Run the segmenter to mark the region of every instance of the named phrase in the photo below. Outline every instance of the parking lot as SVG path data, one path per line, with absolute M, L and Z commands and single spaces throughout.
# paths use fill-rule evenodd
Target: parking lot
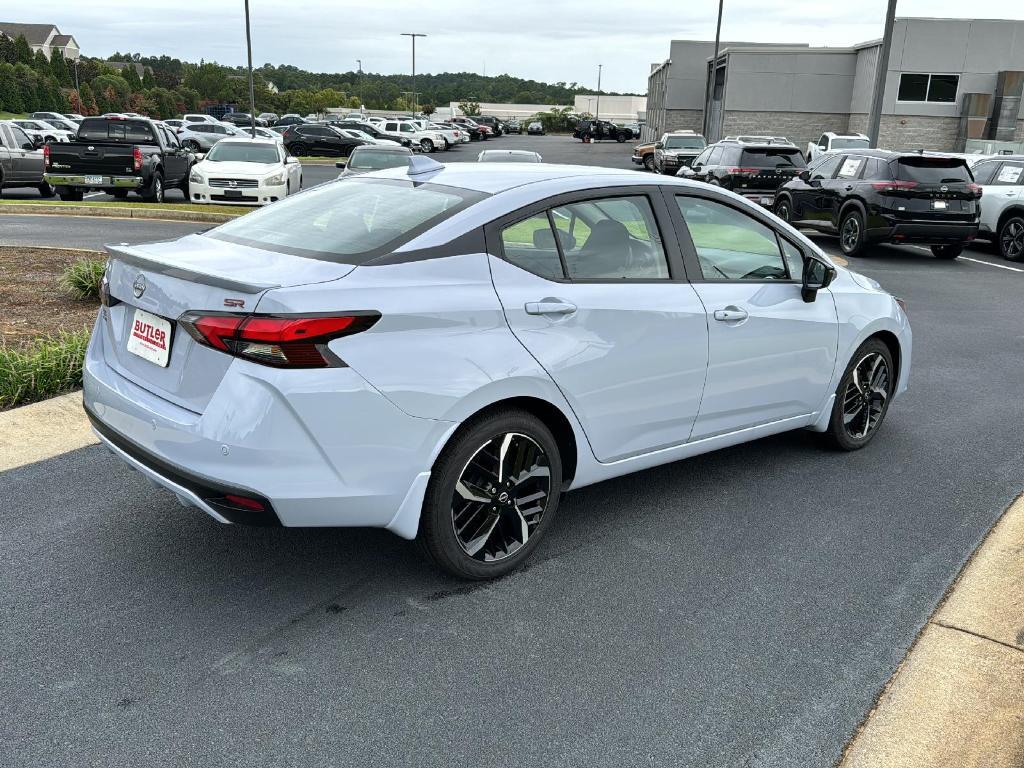
M 168 763 L 187 753 L 189 765 L 656 766 L 674 765 L 810 766 L 834 763 L 959 569 L 1021 486 L 1023 400 L 1017 395 L 1023 342 L 1019 307 L 1024 271 L 977 245 L 957 261 L 937 261 L 924 248 L 884 246 L 850 264 L 908 302 L 915 342 L 912 389 L 894 406 L 878 439 L 856 454 L 825 452 L 811 433 L 791 432 L 569 493 L 546 540 L 525 569 L 494 583 L 469 585 L 438 574 L 410 544 L 381 531 L 224 527 L 157 490 L 97 445 L 0 475 L 0 560 L 1 721 L 0 764 L 32 766 Z M 104 242 L 171 238 L 209 225 L 81 218 L 1 216 L 0 244 L 45 244 L 90 248 Z M 535 149 L 548 161 L 630 168 L 630 145 L 527 136 L 502 138 L 436 155 L 443 162 L 472 161 L 483 147 Z M 305 166 L 306 187 L 336 177 L 331 166 Z M 834 237 L 813 237 L 829 254 L 839 254 Z

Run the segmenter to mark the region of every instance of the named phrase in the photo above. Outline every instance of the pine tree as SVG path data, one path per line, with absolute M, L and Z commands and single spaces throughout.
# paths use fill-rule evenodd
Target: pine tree
M 13 64 L 17 62 L 17 55 L 15 45 L 15 41 L 11 38 L 4 34 L 0 33 L 0 63 L 6 63 Z
M 17 82 L 17 74 L 14 66 L 8 63 L 0 63 L 0 111 L 4 111 L 17 114 L 26 111 L 22 98 L 20 88 Z
M 54 50 L 51 57 L 50 64 L 50 71 L 54 77 L 61 86 L 68 86 L 72 85 L 72 76 L 68 65 L 61 50 Z
M 121 71 L 121 75 L 128 84 L 130 91 L 134 93 L 141 91 L 143 87 L 142 82 L 139 77 L 134 63 L 128 63 Z
M 14 40 L 15 52 L 15 63 L 19 63 L 31 65 L 33 61 L 33 53 L 24 35 L 20 35 Z
M 146 89 L 151 89 L 157 86 L 152 70 L 148 67 L 145 67 L 142 82 L 143 87 Z
M 86 82 L 81 84 L 80 95 L 82 106 L 81 115 L 91 115 L 98 114 L 98 108 L 95 96 L 92 87 Z
M 40 109 L 38 89 L 37 88 L 37 75 L 30 67 L 24 64 L 19 64 L 15 66 L 15 81 L 19 89 L 23 106 L 23 111 L 28 112 L 38 111 Z
M 32 66 L 38 74 L 48 74 L 51 72 L 49 59 L 45 55 L 42 50 L 38 50 L 33 54 Z

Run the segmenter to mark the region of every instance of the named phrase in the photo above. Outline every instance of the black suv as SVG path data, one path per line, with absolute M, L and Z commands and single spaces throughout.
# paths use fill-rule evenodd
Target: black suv
M 774 208 L 776 215 L 786 221 L 839 234 L 840 247 L 846 256 L 859 256 L 871 242 L 928 244 L 936 258 L 955 259 L 978 234 L 981 191 L 965 161 L 960 158 L 911 152 L 895 152 L 880 150 L 858 150 L 827 155 L 780 189 Z
M 701 181 L 733 191 L 770 209 L 774 205 L 776 191 L 785 183 L 796 177 L 807 166 L 802 153 L 794 144 L 782 139 L 741 137 L 728 138 L 710 146 L 694 159 L 689 167 L 683 165 L 676 175 Z
M 226 122 L 239 127 L 251 126 L 253 122 L 251 115 L 247 113 L 227 113 L 220 118 L 221 122 Z M 267 127 L 267 121 L 260 118 L 256 118 L 255 123 L 256 126 Z
M 632 130 L 604 120 L 581 120 L 573 134 L 574 138 L 582 139 L 588 137 L 592 141 L 613 139 L 621 143 L 633 138 Z
M 323 124 L 303 124 L 289 126 L 282 135 L 285 146 L 290 154 L 297 157 L 310 155 L 347 156 L 352 149 L 370 142 L 344 136 L 330 126 Z

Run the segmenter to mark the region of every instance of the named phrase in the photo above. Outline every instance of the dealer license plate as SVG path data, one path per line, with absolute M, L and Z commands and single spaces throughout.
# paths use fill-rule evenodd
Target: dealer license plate
M 103 185 L 103 177 L 98 175 L 86 175 L 84 178 L 85 184 L 90 185 Z
M 947 206 L 947 201 L 943 200 L 932 200 L 932 208 L 935 210 L 943 210 L 947 209 L 948 205 Z
M 164 367 L 168 366 L 172 329 L 171 322 L 165 319 L 136 308 L 126 347 L 127 351 L 159 366 Z

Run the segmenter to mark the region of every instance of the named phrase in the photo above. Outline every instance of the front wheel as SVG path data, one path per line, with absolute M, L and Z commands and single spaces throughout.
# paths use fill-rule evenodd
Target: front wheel
M 421 140 L 420 145 L 423 152 L 428 153 L 432 153 L 435 147 L 433 141 L 425 138 Z
M 890 400 L 896 384 L 894 366 L 889 348 L 878 339 L 868 339 L 855 353 L 838 387 L 830 421 L 826 436 L 833 447 L 847 451 L 859 450 L 868 444 L 874 437 L 885 418 Z
M 626 141 L 627 137 L 627 135 L 623 133 L 618 133 L 615 138 L 618 143 L 622 143 Z
M 197 141 L 189 139 L 182 143 L 182 147 L 187 150 L 191 152 L 196 153 L 200 152 L 201 147 Z
M 646 170 L 650 172 L 655 172 L 656 169 L 653 154 L 649 154 L 644 157 L 643 161 L 643 165 Z
M 1005 221 L 999 230 L 998 241 L 1000 252 L 1003 258 L 1013 261 L 1019 261 L 1024 260 L 1024 219 L 1019 216 L 1013 216 Z
M 839 237 L 841 249 L 846 256 L 854 257 L 862 254 L 865 246 L 864 221 L 859 211 L 852 209 L 843 214 L 839 227 Z
M 436 564 L 458 577 L 480 580 L 497 578 L 516 568 L 531 555 L 555 517 L 561 491 L 561 456 L 552 433 L 541 420 L 526 411 L 508 410 L 485 416 L 463 428 L 446 447 L 435 464 L 426 493 L 418 535 L 419 544 Z
M 787 223 L 790 223 L 792 219 L 792 211 L 791 204 L 788 198 L 781 198 L 776 202 L 774 210 L 776 216 L 783 221 Z
M 953 245 L 935 245 L 931 246 L 931 250 L 935 258 L 945 260 L 952 260 L 958 258 L 963 250 L 963 244 L 955 244 Z

